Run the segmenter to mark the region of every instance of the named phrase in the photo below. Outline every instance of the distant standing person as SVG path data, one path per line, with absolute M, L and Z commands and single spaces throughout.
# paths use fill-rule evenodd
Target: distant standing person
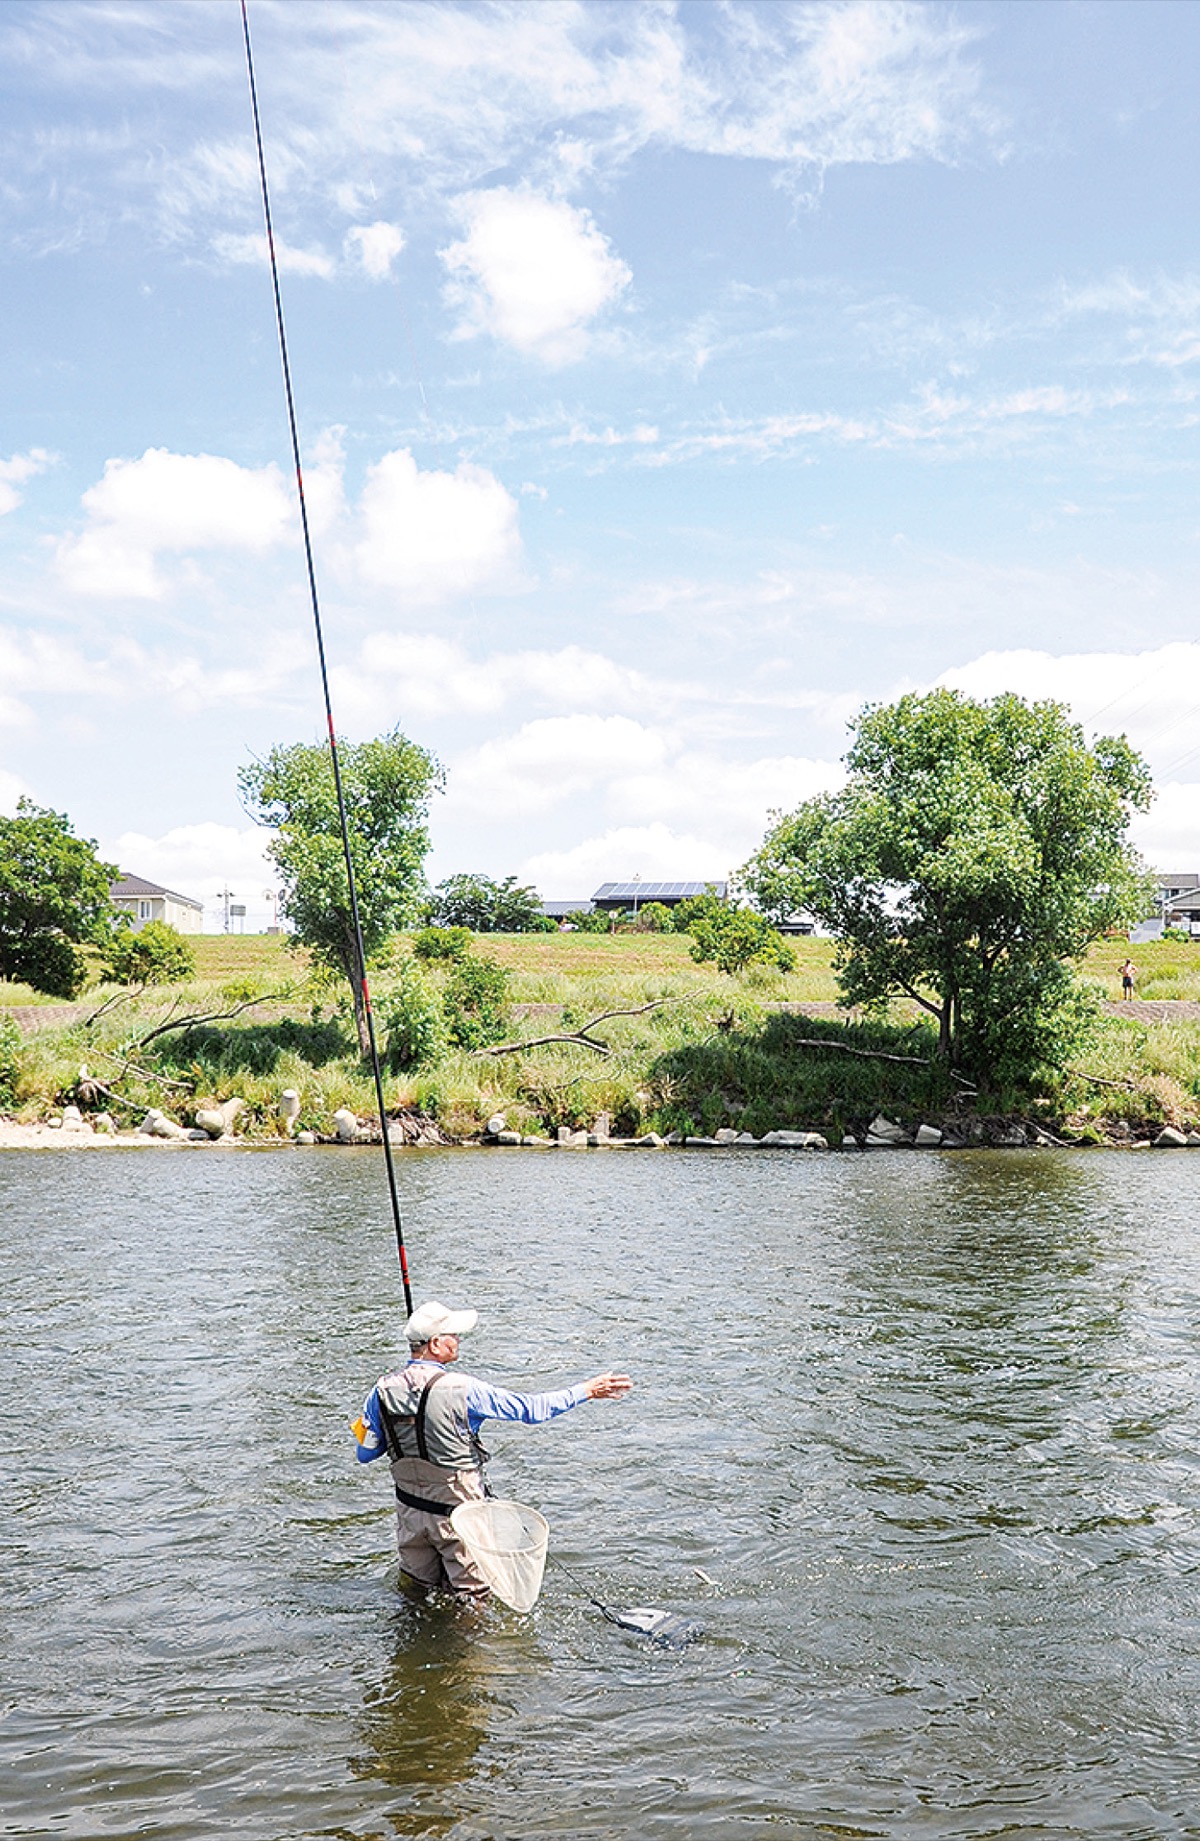
M 1132 1000 L 1136 973 L 1136 969 L 1132 961 L 1127 958 L 1120 969 L 1124 1002 Z

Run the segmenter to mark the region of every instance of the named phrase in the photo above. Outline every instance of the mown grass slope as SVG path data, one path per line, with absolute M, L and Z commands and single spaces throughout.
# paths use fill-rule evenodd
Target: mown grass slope
M 1041 1109 L 1027 1095 L 971 1094 L 929 1063 L 933 1045 L 927 1024 L 907 1003 L 878 1019 L 838 1013 L 832 942 L 800 938 L 793 972 L 730 979 L 692 961 L 686 936 L 627 933 L 482 936 L 473 948 L 509 973 L 507 1042 L 574 1034 L 603 1012 L 617 1012 L 591 1032 L 602 1049 L 579 1041 L 547 1041 L 512 1054 L 474 1053 L 444 1045 L 426 1063 L 387 1075 L 387 1105 L 431 1113 L 451 1135 L 471 1135 L 497 1110 L 524 1131 L 590 1124 L 605 1112 L 617 1131 L 818 1128 L 834 1133 L 859 1125 L 879 1109 L 911 1117 L 979 1107 L 1021 1107 L 1085 1133 L 1114 1118 L 1194 1124 L 1200 1117 L 1200 1022 L 1183 1013 L 1166 1025 L 1119 1013 L 1108 1018 L 1073 1067 L 1048 1079 Z M 374 1116 L 374 1090 L 355 1050 L 345 991 L 319 974 L 280 936 L 194 936 L 197 976 L 183 986 L 134 992 L 98 985 L 70 1009 L 48 1005 L 20 987 L 0 986 L 0 1007 L 30 1006 L 10 1085 L 19 1116 L 40 1117 L 77 1093 L 81 1066 L 110 1090 L 114 1116 L 131 1119 L 152 1103 L 186 1118 L 204 1099 L 243 1096 L 252 1129 L 272 1133 L 278 1092 L 288 1085 L 302 1094 L 302 1123 L 327 1132 L 338 1105 Z M 1200 945 L 1166 942 L 1134 949 L 1139 998 L 1200 1004 Z M 382 1048 L 388 1049 L 387 1011 L 412 947 L 401 936 L 372 976 Z M 1130 950 L 1124 939 L 1094 947 L 1082 972 L 1111 1003 L 1120 998 L 1119 965 Z M 436 998 L 448 974 L 434 967 L 424 975 Z

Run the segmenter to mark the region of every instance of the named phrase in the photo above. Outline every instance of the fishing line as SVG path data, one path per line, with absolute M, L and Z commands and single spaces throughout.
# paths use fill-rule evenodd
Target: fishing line
M 346 809 L 332 707 L 317 583 L 303 480 L 301 456 L 273 230 L 248 15 L 247 0 L 240 0 L 242 24 L 278 337 L 308 579 L 347 880 L 361 1000 L 366 1020 L 399 1265 L 407 1312 L 411 1317 L 413 1305 L 402 1219 L 388 1129 L 380 1065 L 369 988 Z
M 660 1648 L 683 1648 L 702 1634 L 700 1627 L 686 1616 L 665 1611 L 657 1607 L 639 1606 L 624 1610 L 615 1610 L 597 1598 L 586 1581 L 558 1555 L 551 1551 L 547 1558 L 564 1572 L 588 1603 L 600 1611 L 606 1621 L 633 1634 L 647 1637 Z

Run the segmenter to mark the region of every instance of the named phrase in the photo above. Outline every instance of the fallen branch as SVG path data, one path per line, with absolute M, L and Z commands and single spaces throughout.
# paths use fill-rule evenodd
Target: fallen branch
M 141 995 L 146 990 L 144 984 L 130 989 L 124 989 L 113 994 L 91 1015 L 84 1020 L 83 1025 L 84 1029 L 90 1029 L 97 1020 L 110 1009 L 123 1002 L 129 1001 Z
M 611 1055 L 613 1051 L 608 1044 L 593 1039 L 589 1032 L 604 1022 L 618 1017 L 637 1016 L 682 1000 L 675 996 L 649 1002 L 636 1008 L 610 1010 L 588 1021 L 576 1032 L 555 1034 L 477 1049 L 473 1054 L 493 1056 L 521 1052 L 539 1046 L 551 1044 L 576 1044 L 588 1047 L 605 1056 Z
M 180 1081 L 167 1076 L 159 1072 L 145 1069 L 121 1056 L 93 1045 L 91 1052 L 119 1064 L 119 1079 L 131 1074 L 152 1084 L 157 1084 L 185 1093 L 194 1092 L 195 1080 Z
M 136 1048 L 146 1045 L 163 1034 L 176 1030 L 185 1030 L 215 1022 L 231 1020 L 249 1009 L 267 1002 L 277 1001 L 286 994 L 282 992 L 273 992 L 245 1000 L 229 1010 L 178 1017 L 170 1016 L 146 1034 L 136 1039 L 132 1046 Z
M 89 1075 L 79 1080 L 77 1090 L 81 1098 L 88 1101 L 97 1094 L 102 1095 L 107 1099 L 123 1106 L 132 1112 L 143 1113 L 147 1111 L 145 1103 L 130 1100 L 94 1077 Z
M 846 1053 L 852 1056 L 930 1068 L 936 1065 L 935 1061 L 926 1057 L 917 1057 L 892 1053 L 886 1051 L 861 1048 L 837 1041 L 820 1038 L 793 1038 L 789 1046 L 805 1047 L 825 1051 Z M 952 1072 L 952 1078 L 963 1079 Z
M 1064 1072 L 1069 1075 L 1099 1086 L 1121 1090 L 1133 1093 L 1139 1091 L 1138 1083 L 1127 1080 L 1117 1080 L 1096 1076 L 1085 1071 L 1072 1068 L 1064 1068 Z
M 1029 1120 L 1022 1120 L 1023 1124 L 1041 1138 L 1060 1148 L 1074 1148 L 1071 1140 L 1064 1139 L 1049 1131 L 1047 1127 L 1035 1121 Z

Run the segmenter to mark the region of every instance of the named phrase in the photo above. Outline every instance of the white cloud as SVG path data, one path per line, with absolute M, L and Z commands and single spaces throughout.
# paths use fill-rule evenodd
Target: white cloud
M 70 588 L 81 594 L 112 598 L 159 599 L 167 587 L 156 568 L 157 553 L 223 548 L 262 553 L 283 539 L 295 522 L 292 498 L 278 469 L 272 464 L 254 471 L 218 455 L 177 455 L 161 448 L 148 450 L 139 460 L 109 459 L 102 479 L 82 496 L 89 523 L 82 533 L 59 544 L 58 570 Z
M 381 185 L 403 184 L 407 196 L 461 193 L 503 169 L 539 168 L 566 182 L 613 168 L 648 146 L 760 161 L 811 185 L 831 165 L 925 159 L 953 161 L 974 143 L 999 145 L 998 121 L 980 100 L 978 67 L 969 54 L 974 34 L 952 7 L 905 0 L 815 0 L 809 4 L 739 4 L 685 9 L 665 4 L 617 6 L 562 0 L 552 5 L 292 7 L 264 12 L 258 30 L 272 73 L 271 173 L 281 216 L 362 197 L 364 169 Z M 218 8 L 156 9 L 151 33 L 142 7 L 101 7 L 61 9 L 23 11 L 2 47 L 17 68 L 38 70 L 42 95 L 61 97 L 60 113 L 37 138 L 14 130 L 5 149 L 8 196 L 24 208 L 39 248 L 86 223 L 90 235 L 140 203 L 170 237 L 227 212 L 233 231 L 243 231 L 254 178 Z M 114 93 L 124 101 L 117 128 L 100 111 Z M 162 107 L 165 94 L 205 110 L 198 127 L 192 110 Z
M 19 776 L 4 769 L 0 769 L 0 815 L 15 817 L 18 801 L 23 796 L 33 797 L 31 786 Z
M 536 650 L 495 653 L 474 660 L 460 644 L 435 634 L 377 633 L 367 637 L 354 664 L 337 668 L 332 675 L 338 707 L 355 726 L 368 727 L 395 722 L 399 711 L 426 718 L 449 714 L 484 714 L 497 711 L 512 701 L 527 699 L 576 708 L 632 708 L 645 699 L 652 686 L 642 675 L 584 647 L 569 646 L 553 652 Z
M 145 877 L 205 904 L 205 930 L 216 931 L 223 925 L 224 903 L 220 893 L 228 886 L 233 901 L 247 907 L 246 923 L 250 930 L 258 930 L 273 917 L 273 904 L 266 892 L 277 887 L 277 873 L 263 854 L 271 834 L 260 826 L 241 828 L 212 822 L 202 822 L 174 827 L 157 837 L 132 830 L 102 841 L 101 856 L 117 863 L 124 872 Z
M 276 263 L 280 272 L 327 279 L 334 277 L 336 265 L 326 252 L 318 249 L 300 249 L 287 245 L 276 235 L 275 240 Z M 267 268 L 270 260 L 267 240 L 264 234 L 221 234 L 213 238 L 213 248 L 224 261 L 237 265 L 246 265 Z
M 574 714 L 530 721 L 514 734 L 489 741 L 453 764 L 448 780 L 446 811 L 503 811 L 522 817 L 592 793 L 620 775 L 653 769 L 665 761 L 668 745 L 665 736 L 627 717 Z
M 409 449 L 390 452 L 369 469 L 361 501 L 361 534 L 356 553 L 358 565 L 366 580 L 396 590 L 411 601 L 426 605 L 483 590 L 506 592 L 517 587 L 521 553 L 517 501 L 488 470 L 463 461 L 454 472 L 420 470 Z
M 393 262 L 405 246 L 405 237 L 399 227 L 386 221 L 377 221 L 367 225 L 357 225 L 349 231 L 345 239 L 347 252 L 353 256 L 371 279 L 384 280 L 389 277 Z
M 0 461 L 0 516 L 10 513 L 21 503 L 22 495 L 18 488 L 28 479 L 43 471 L 51 464 L 52 456 L 45 450 L 38 448 Z
M 584 356 L 591 322 L 620 296 L 631 280 L 631 271 L 614 253 L 588 212 L 523 189 L 497 188 L 468 195 L 459 206 L 468 232 L 463 240 L 440 252 L 452 279 L 447 292 L 452 303 L 463 308 L 460 337 L 487 333 L 556 367 Z
M 58 697 L 92 699 L 112 696 L 117 687 L 118 674 L 109 660 L 86 653 L 74 640 L 43 631 L 0 629 L 0 727 L 33 728 L 38 720 L 34 703 L 23 700 L 47 694 Z
M 788 756 L 744 760 L 692 749 L 674 753 L 653 771 L 623 773 L 609 791 L 610 804 L 626 812 L 651 811 L 704 832 L 740 862 L 761 842 L 771 810 L 792 810 L 804 800 L 843 784 L 845 776 L 841 763 Z
M 1157 798 L 1149 813 L 1134 820 L 1131 831 L 1135 843 L 1149 866 L 1161 870 L 1179 870 L 1194 873 L 1200 869 L 1200 784 L 1173 781 L 1159 787 Z
M 1139 653 L 1098 652 L 1056 655 L 1032 649 L 990 652 L 941 675 L 937 682 L 981 699 L 1009 691 L 1030 699 L 1051 699 L 1067 704 L 1090 735 L 1126 733 L 1133 745 L 1146 754 L 1153 770 L 1165 777 L 1200 751 L 1200 643 L 1177 642 Z
M 198 650 L 184 651 L 169 642 L 159 647 L 145 645 L 119 633 L 106 644 L 86 648 L 75 639 L 50 633 L 0 628 L 0 727 L 33 730 L 53 703 L 57 722 L 70 721 L 73 707 L 89 722 L 88 711 L 141 704 L 150 720 L 160 719 L 166 711 L 192 713 L 210 708 L 291 706 L 290 686 L 299 678 L 303 703 L 305 679 L 312 669 L 307 657 L 297 648 L 295 635 L 259 628 L 232 662 L 223 653 L 212 661 Z
M 605 880 L 629 880 L 638 875 L 642 880 L 724 879 L 735 866 L 709 838 L 674 831 L 660 820 L 648 824 L 615 826 L 566 849 L 537 853 L 522 860 L 517 873 L 520 881 L 537 886 L 544 899 L 568 899 L 589 896 Z

